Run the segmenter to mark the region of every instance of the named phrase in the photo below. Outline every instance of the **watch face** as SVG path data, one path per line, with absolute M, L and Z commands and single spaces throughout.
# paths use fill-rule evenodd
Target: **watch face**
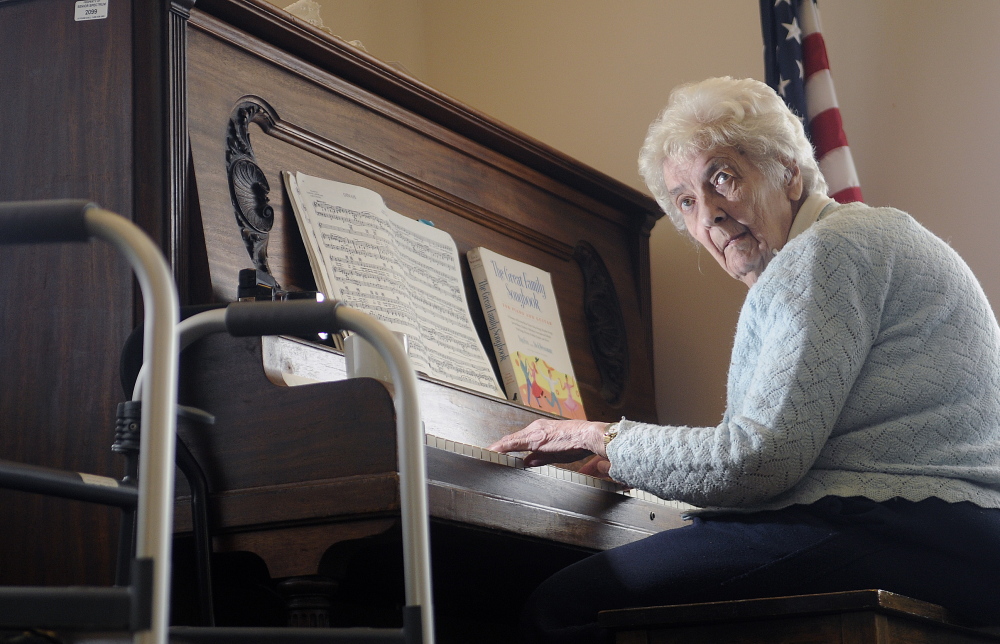
M 619 423 L 614 423 L 609 425 L 605 431 L 604 438 L 604 442 L 606 446 L 618 435 L 619 429 Z

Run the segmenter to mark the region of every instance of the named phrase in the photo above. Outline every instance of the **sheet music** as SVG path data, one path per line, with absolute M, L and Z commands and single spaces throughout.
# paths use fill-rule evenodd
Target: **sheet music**
M 504 397 L 471 320 L 461 275 L 459 255 L 450 234 L 387 209 L 381 196 L 365 188 L 285 171 L 283 175 L 320 291 L 377 318 L 391 330 L 409 336 L 409 354 L 415 368 L 427 375 L 487 394 Z

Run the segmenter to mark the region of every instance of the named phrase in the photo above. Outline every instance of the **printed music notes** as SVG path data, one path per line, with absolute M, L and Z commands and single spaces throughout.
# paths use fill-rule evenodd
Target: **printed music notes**
M 472 322 L 462 281 L 459 256 L 454 242 L 448 233 L 387 209 L 381 196 L 369 189 L 291 172 L 282 173 L 319 290 L 326 294 L 377 318 L 393 331 L 409 335 L 409 355 L 416 369 L 432 377 L 490 395 L 504 397 Z

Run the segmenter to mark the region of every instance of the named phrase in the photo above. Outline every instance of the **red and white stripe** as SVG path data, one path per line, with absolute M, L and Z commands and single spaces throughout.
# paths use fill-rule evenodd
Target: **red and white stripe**
M 801 0 L 798 15 L 803 36 L 802 44 L 807 117 L 808 125 L 820 168 L 829 186 L 830 196 L 840 203 L 862 201 L 860 184 L 842 124 L 841 116 L 832 80 L 818 12 L 813 0 Z

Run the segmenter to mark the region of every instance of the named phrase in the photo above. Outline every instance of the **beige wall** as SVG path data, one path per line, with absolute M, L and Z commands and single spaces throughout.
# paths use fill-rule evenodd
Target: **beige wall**
M 360 41 L 366 51 L 382 60 L 398 66 L 411 75 L 422 79 L 426 76 L 425 31 L 423 22 L 425 13 L 423 0 L 313 0 L 312 8 L 318 7 L 322 25 L 334 35 L 348 41 Z M 267 0 L 273 4 L 283 8 L 292 5 L 296 0 Z M 304 18 L 311 14 L 298 13 Z M 307 5 L 311 0 L 303 0 Z
M 351 2 L 324 0 L 322 12 L 327 28 L 346 39 L 362 39 L 370 53 L 387 60 L 399 60 L 422 80 L 632 186 L 643 188 L 635 169 L 635 157 L 646 128 L 675 84 L 715 75 L 764 77 L 757 3 L 750 0 L 376 0 Z M 993 302 L 1000 302 L 1000 278 L 993 249 L 1000 237 L 1000 219 L 995 210 L 996 150 L 1000 150 L 1000 129 L 995 114 L 1000 98 L 1000 1 L 988 0 L 820 0 L 823 27 L 842 113 L 867 202 L 904 208 L 953 245 L 969 262 Z M 662 222 L 652 233 L 657 402 L 662 422 L 714 425 L 722 415 L 727 362 L 737 314 L 745 289 L 724 275 L 714 262 Z

